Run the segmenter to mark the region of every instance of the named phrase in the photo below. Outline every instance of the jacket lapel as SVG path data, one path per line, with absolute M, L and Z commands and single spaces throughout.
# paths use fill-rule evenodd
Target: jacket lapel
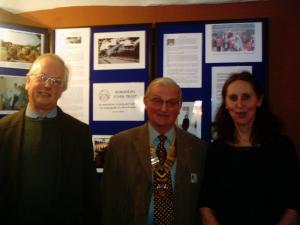
M 191 144 L 187 143 L 186 144 L 186 140 L 182 131 L 183 130 L 181 130 L 177 128 L 176 137 L 176 146 L 177 158 L 176 177 L 175 192 L 180 189 L 182 182 L 182 181 L 185 182 L 187 174 L 188 175 L 190 175 L 190 170 L 191 172 L 189 160 L 190 158 L 190 149 L 188 149 L 192 147 L 187 147 Z
M 152 182 L 152 170 L 150 160 L 150 151 L 149 138 L 149 134 L 148 125 L 146 124 L 142 126 L 137 130 L 137 134 L 134 137 L 133 144 L 134 142 L 134 148 L 141 164 L 146 174 L 146 175 L 150 182 Z
M 12 138 L 11 152 L 12 152 L 11 156 L 11 160 L 10 167 L 11 177 L 18 177 L 19 173 L 19 169 L 21 157 L 22 146 L 21 145 L 23 137 L 24 119 L 25 109 L 23 109 L 17 113 L 14 119 L 13 126 L 8 132 L 12 132 L 8 135 Z M 15 179 L 16 182 L 19 179 Z
M 7 169 L 0 172 L 0 176 L 7 176 L 7 181 L 5 189 L 7 190 L 6 198 L 8 196 L 10 203 L 8 204 L 17 204 L 19 191 L 18 189 L 19 185 L 20 169 L 21 161 L 22 143 L 23 135 L 24 119 L 25 109 L 21 109 L 21 110 L 13 115 L 12 116 L 9 126 L 5 128 L 4 136 L 6 141 L 4 144 L 5 150 L 8 154 L 7 153 L 8 158 L 4 159 L 7 161 L 4 165 L 7 165 Z

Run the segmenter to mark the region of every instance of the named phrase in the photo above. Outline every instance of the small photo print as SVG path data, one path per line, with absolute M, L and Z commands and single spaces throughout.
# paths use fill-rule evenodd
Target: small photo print
M 96 164 L 97 172 L 103 172 L 104 165 L 105 161 L 105 155 L 108 143 L 110 139 L 111 135 L 93 135 L 92 140 L 93 138 L 94 156 L 95 162 Z
M 251 51 L 255 51 L 255 23 L 242 23 L 240 24 L 218 24 L 212 25 L 212 52 L 234 52 Z
M 23 76 L 1 75 L 0 76 L 0 114 L 10 114 L 19 110 L 27 105 L 28 100 L 27 93 L 25 89 L 25 77 Z
M 81 44 L 82 42 L 82 37 L 80 36 L 69 36 L 67 37 L 66 38 L 66 44 Z
M 184 130 L 200 138 L 201 138 L 201 131 L 202 111 L 202 101 L 198 100 L 197 100 L 193 102 L 184 102 L 182 103 L 182 107 L 178 116 L 177 121 L 177 125 Z

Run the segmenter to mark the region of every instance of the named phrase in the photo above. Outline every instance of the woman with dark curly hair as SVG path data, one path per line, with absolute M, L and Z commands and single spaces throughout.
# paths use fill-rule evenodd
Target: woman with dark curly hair
M 217 139 L 212 143 L 208 152 L 204 181 L 199 201 L 199 211 L 204 225 L 296 225 L 300 209 L 300 193 L 299 174 L 296 151 L 293 144 L 287 137 L 280 134 L 280 127 L 275 117 L 270 111 L 259 84 L 249 72 L 233 73 L 225 83 L 222 90 L 222 103 L 216 115 L 215 124 Z

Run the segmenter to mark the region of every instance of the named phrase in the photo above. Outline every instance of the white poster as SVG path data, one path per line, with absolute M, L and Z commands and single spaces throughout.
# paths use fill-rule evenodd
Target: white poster
M 90 28 L 77 28 L 73 29 L 56 29 L 55 32 L 55 53 L 61 57 L 64 60 L 70 71 L 70 74 L 68 88 L 63 94 L 61 98 L 59 99 L 58 104 L 65 112 L 80 120 L 85 123 L 89 124 L 89 86 L 90 52 Z
M 254 22 L 252 23 L 234 23 L 214 24 L 210 24 L 205 26 L 206 38 L 205 46 L 206 50 L 206 63 L 216 63 L 239 62 L 262 62 L 262 22 Z
M 183 102 L 182 105 L 180 112 L 177 119 L 178 126 L 200 138 L 201 138 L 201 131 L 202 111 L 202 101 L 198 100 L 197 101 L 191 102 Z
M 202 33 L 181 33 L 179 34 L 164 34 L 164 41 L 163 72 L 163 76 L 171 78 L 177 82 L 181 88 L 202 88 Z
M 144 90 L 144 82 L 132 82 L 130 83 L 93 83 L 93 120 L 96 121 L 144 121 L 144 106 L 143 102 Z
M 55 53 L 59 55 L 65 61 L 69 68 L 72 81 L 73 80 L 89 80 L 90 56 L 90 28 L 77 28 L 73 29 L 70 28 L 66 29 L 55 29 Z
M 124 32 L 112 32 L 98 33 L 94 33 L 94 70 L 102 70 L 125 69 L 141 69 L 145 68 L 145 31 L 128 31 Z
M 58 101 L 58 105 L 62 108 L 64 112 L 66 112 L 75 118 L 76 118 L 81 121 L 88 124 L 89 122 L 89 81 L 85 81 L 71 80 L 69 82 L 68 89 L 64 92 L 63 93 L 61 97 Z
M 212 89 L 211 102 L 211 120 L 214 121 L 216 113 L 222 101 L 222 89 L 225 82 L 229 76 L 233 73 L 238 73 L 243 71 L 247 71 L 251 73 L 252 73 L 252 66 L 229 66 L 225 67 L 212 67 L 212 86 L 211 91 Z

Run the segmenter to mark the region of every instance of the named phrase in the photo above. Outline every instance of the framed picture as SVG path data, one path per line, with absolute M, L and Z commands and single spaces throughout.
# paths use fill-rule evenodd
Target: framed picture
M 145 31 L 125 31 L 127 32 L 122 32 L 94 33 L 94 70 L 102 70 L 125 69 L 141 69 L 145 68 Z
M 242 23 L 232 23 L 210 24 L 205 25 L 206 39 L 205 45 L 206 53 L 206 63 L 216 63 L 239 62 L 262 62 L 262 22 L 244 22 Z
M 184 130 L 200 138 L 201 138 L 201 134 L 202 108 L 202 101 L 200 100 L 195 100 L 197 101 L 189 102 L 182 102 L 182 106 L 179 114 L 177 120 L 177 125 L 183 129 Z
M 29 69 L 30 66 L 34 61 L 37 57 L 44 53 L 44 44 L 45 34 L 32 31 L 18 30 L 14 28 L 1 27 L 0 23 L 0 67 L 22 69 Z
M 0 75 L 0 114 L 10 114 L 26 106 L 28 101 L 26 89 L 25 91 L 25 77 L 23 76 L 14 76 Z
M 94 155 L 95 162 L 96 164 L 97 172 L 103 172 L 104 165 L 105 159 L 105 155 L 108 143 L 110 139 L 111 135 L 93 135 L 92 138 L 93 139 Z

